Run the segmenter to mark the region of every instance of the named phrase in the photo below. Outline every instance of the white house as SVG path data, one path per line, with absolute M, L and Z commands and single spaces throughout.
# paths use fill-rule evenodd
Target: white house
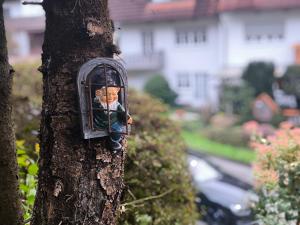
M 224 78 L 234 78 L 240 76 L 244 68 L 249 62 L 261 60 L 274 62 L 278 73 L 282 73 L 288 65 L 295 63 L 295 59 L 300 57 L 295 57 L 294 47 L 300 44 L 300 0 L 295 0 L 108 0 L 111 14 L 115 24 L 116 31 L 115 39 L 122 52 L 119 57 L 124 63 L 128 70 L 130 87 L 142 89 L 146 81 L 152 76 L 158 74 L 164 75 L 173 89 L 179 94 L 178 103 L 189 105 L 199 108 L 208 106 L 214 108 L 218 107 L 218 93 L 220 80 Z M 35 46 L 40 46 L 44 25 L 44 19 L 42 8 L 38 6 L 22 6 L 18 3 L 6 3 L 5 8 L 8 12 L 9 16 L 6 23 L 7 30 L 13 35 L 18 47 L 14 54 L 19 55 L 26 55 L 34 53 Z M 31 15 L 34 8 L 34 16 Z M 298 55 L 300 51 L 298 46 Z
M 44 16 L 44 12 L 41 6 L 37 5 L 22 5 L 21 1 L 15 0 L 17 1 L 9 1 L 5 2 L 3 7 L 4 9 L 5 24 L 9 42 L 9 51 L 10 57 L 27 57 L 30 55 L 36 55 L 36 56 L 41 54 L 41 48 L 43 40 L 44 27 L 44 23 L 45 19 Z
M 117 37 L 118 43 L 123 53 L 121 57 L 125 62 L 130 74 L 129 78 L 131 86 L 142 88 L 145 82 L 154 74 L 162 74 L 167 78 L 172 88 L 179 94 L 178 103 L 190 105 L 195 107 L 218 106 L 218 85 L 221 78 L 236 77 L 240 76 L 244 68 L 249 62 L 261 60 L 275 63 L 278 73 L 282 73 L 287 66 L 295 62 L 294 46 L 300 43 L 300 0 L 219 0 L 154 0 L 150 1 L 142 0 L 121 0 L 110 0 L 112 16 L 117 23 Z

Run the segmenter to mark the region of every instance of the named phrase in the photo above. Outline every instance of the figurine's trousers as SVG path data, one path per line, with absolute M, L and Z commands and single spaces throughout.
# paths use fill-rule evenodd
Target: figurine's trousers
M 111 140 L 115 142 L 120 142 L 123 136 L 123 134 L 120 134 L 125 132 L 125 126 L 119 122 L 116 122 L 111 125 L 112 134 L 111 132 L 110 136 Z

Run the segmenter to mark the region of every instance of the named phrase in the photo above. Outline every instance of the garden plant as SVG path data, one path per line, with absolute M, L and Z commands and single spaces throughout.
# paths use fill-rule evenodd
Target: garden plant
M 257 159 L 254 168 L 256 176 L 256 187 L 260 194 L 260 199 L 256 206 L 256 215 L 261 224 L 266 225 L 299 225 L 300 221 L 300 137 L 300 128 L 294 128 L 291 124 L 284 122 L 275 134 L 265 139 L 258 139 L 253 145 L 257 152 Z

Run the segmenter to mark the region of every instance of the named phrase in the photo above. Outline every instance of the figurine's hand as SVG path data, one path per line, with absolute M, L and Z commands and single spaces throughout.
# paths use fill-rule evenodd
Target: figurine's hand
M 132 124 L 133 122 L 132 117 L 129 117 L 129 119 L 127 121 L 128 124 Z
M 96 96 L 101 96 L 101 90 L 96 90 L 96 94 L 95 92 Z

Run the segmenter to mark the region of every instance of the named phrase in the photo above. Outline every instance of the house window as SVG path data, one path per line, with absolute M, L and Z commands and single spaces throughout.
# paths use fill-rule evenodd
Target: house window
M 44 33 L 42 32 L 36 32 L 32 33 L 29 33 L 30 45 L 30 50 L 32 54 L 34 54 L 41 53 L 42 49 L 42 47 L 41 49 L 43 43 L 44 37 Z
M 248 42 L 252 42 L 271 41 L 279 41 L 283 39 L 284 39 L 284 24 L 282 23 L 262 23 L 256 22 L 258 23 L 250 23 L 245 25 L 245 38 Z
M 204 29 L 192 29 L 188 30 L 180 30 L 176 31 L 176 42 L 178 45 L 197 44 L 205 43 L 207 39 L 206 30 Z
M 178 74 L 177 79 L 178 83 L 177 83 L 178 88 L 189 88 L 190 86 L 190 79 L 189 74 L 185 73 L 180 73 L 182 74 Z
M 154 47 L 154 36 L 152 31 L 146 31 L 142 32 L 142 40 L 143 48 L 143 52 L 145 55 L 153 53 Z
M 195 97 L 200 98 L 207 98 L 208 94 L 208 75 L 204 73 L 196 73 L 195 76 Z

